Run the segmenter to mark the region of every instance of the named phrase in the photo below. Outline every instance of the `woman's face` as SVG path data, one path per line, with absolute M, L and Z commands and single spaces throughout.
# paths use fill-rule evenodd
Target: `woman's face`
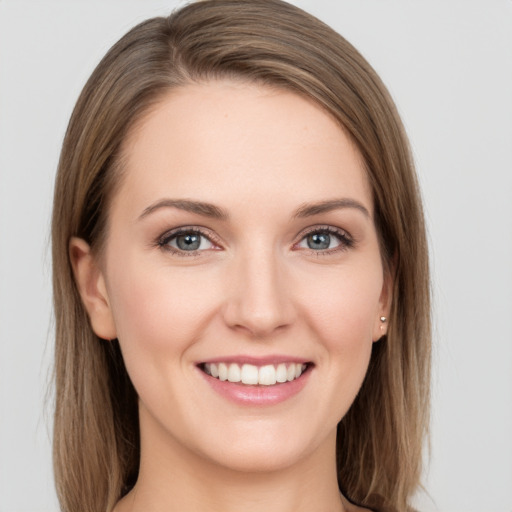
M 355 398 L 367 370 L 372 345 L 384 332 L 379 318 L 387 313 L 389 299 L 373 217 L 372 196 L 359 152 L 335 121 L 316 105 L 292 93 L 254 85 L 220 81 L 173 90 L 134 129 L 124 145 L 125 166 L 122 182 L 111 204 L 108 238 L 94 292 L 105 307 L 88 307 L 97 335 L 118 338 L 129 374 L 138 393 L 143 451 L 159 454 L 178 449 L 182 455 L 241 470 L 281 469 L 319 453 L 333 452 L 336 428 Z

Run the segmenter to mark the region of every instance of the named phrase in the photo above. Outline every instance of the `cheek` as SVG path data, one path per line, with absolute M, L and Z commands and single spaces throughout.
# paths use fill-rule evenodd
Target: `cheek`
M 375 320 L 378 314 L 383 280 L 379 267 L 365 266 L 352 266 L 321 276 L 317 275 L 315 281 L 308 288 L 308 293 L 302 293 L 302 297 L 307 297 L 307 301 L 303 302 L 305 313 L 331 349 L 347 350 L 357 347 L 362 344 L 371 343 Z
M 321 365 L 326 369 L 333 393 L 329 398 L 339 417 L 343 415 L 359 390 L 366 373 L 372 350 L 374 324 L 378 314 L 382 287 L 382 273 L 379 266 L 349 267 L 341 269 L 327 276 L 317 276 L 314 286 L 309 287 L 308 300 L 303 302 L 303 316 L 306 320 L 311 331 L 320 342 L 322 353 Z M 343 408 L 340 414 L 339 409 L 340 404 Z
M 167 365 L 180 364 L 186 354 L 187 349 L 199 339 L 204 326 L 214 313 L 218 300 L 215 288 L 206 284 L 211 281 L 194 278 L 187 270 L 178 271 L 169 267 L 144 265 L 134 257 L 133 261 L 126 260 L 110 273 L 109 294 L 118 336 L 127 366 L 131 366 L 131 374 L 144 371 L 156 375 L 164 360 Z

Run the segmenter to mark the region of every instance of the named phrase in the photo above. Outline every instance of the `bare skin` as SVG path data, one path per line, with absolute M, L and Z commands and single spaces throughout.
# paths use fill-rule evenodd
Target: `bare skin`
M 373 345 L 386 331 L 379 317 L 387 315 L 390 301 L 389 280 L 384 272 L 374 223 L 371 193 L 360 154 L 336 122 L 314 104 L 294 94 L 253 85 L 221 81 L 175 89 L 140 123 L 125 142 L 126 172 L 110 209 L 108 241 L 100 259 L 94 258 L 84 240 L 73 239 L 70 249 L 76 277 L 95 332 L 104 339 L 118 338 L 127 368 L 139 396 L 141 459 L 139 478 L 133 490 L 118 503 L 113 512 L 236 512 L 308 512 L 312 511 L 341 512 L 364 510 L 351 504 L 338 491 L 335 457 L 336 426 L 351 405 L 364 379 Z M 236 395 L 245 384 L 232 384 L 205 371 L 205 363 L 236 359 L 242 367 L 245 358 L 249 362 L 273 360 L 302 365 L 304 373 L 284 383 L 258 385 L 264 397 L 276 390 L 290 389 L 278 401 L 245 402 Z

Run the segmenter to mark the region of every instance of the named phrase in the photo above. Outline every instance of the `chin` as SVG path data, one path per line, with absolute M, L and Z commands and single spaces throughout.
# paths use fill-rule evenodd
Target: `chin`
M 293 432 L 289 425 L 287 429 L 282 428 L 282 424 L 269 426 L 263 420 L 259 426 L 245 429 L 239 427 L 236 432 L 229 430 L 223 435 L 219 434 L 221 440 L 214 442 L 207 441 L 207 449 L 202 450 L 205 457 L 215 464 L 230 470 L 239 472 L 264 473 L 279 471 L 296 466 L 310 457 L 319 447 L 323 442 L 332 443 L 330 449 L 334 454 L 335 444 L 335 428 L 333 435 L 326 438 L 324 432 L 319 432 L 316 436 L 307 431 L 299 431 Z M 286 437 L 282 434 L 287 430 Z
M 246 447 L 240 450 L 230 450 L 220 454 L 215 454 L 210 456 L 210 460 L 215 464 L 228 470 L 244 473 L 270 473 L 284 470 L 293 466 L 300 462 L 302 453 L 298 450 L 283 451 L 272 447 Z

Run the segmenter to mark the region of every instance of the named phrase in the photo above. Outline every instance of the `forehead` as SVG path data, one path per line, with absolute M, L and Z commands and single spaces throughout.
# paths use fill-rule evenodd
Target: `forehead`
M 242 204 L 278 201 L 282 204 L 312 201 L 353 194 L 365 202 L 368 210 L 372 212 L 371 193 L 362 157 L 351 139 L 332 116 L 315 103 L 291 92 L 259 85 L 225 81 L 216 81 L 203 84 L 190 85 L 172 90 L 156 104 L 132 130 L 123 147 L 124 179 L 118 194 L 130 204 L 142 207 L 159 196 L 186 197 L 212 202 L 222 202 Z

